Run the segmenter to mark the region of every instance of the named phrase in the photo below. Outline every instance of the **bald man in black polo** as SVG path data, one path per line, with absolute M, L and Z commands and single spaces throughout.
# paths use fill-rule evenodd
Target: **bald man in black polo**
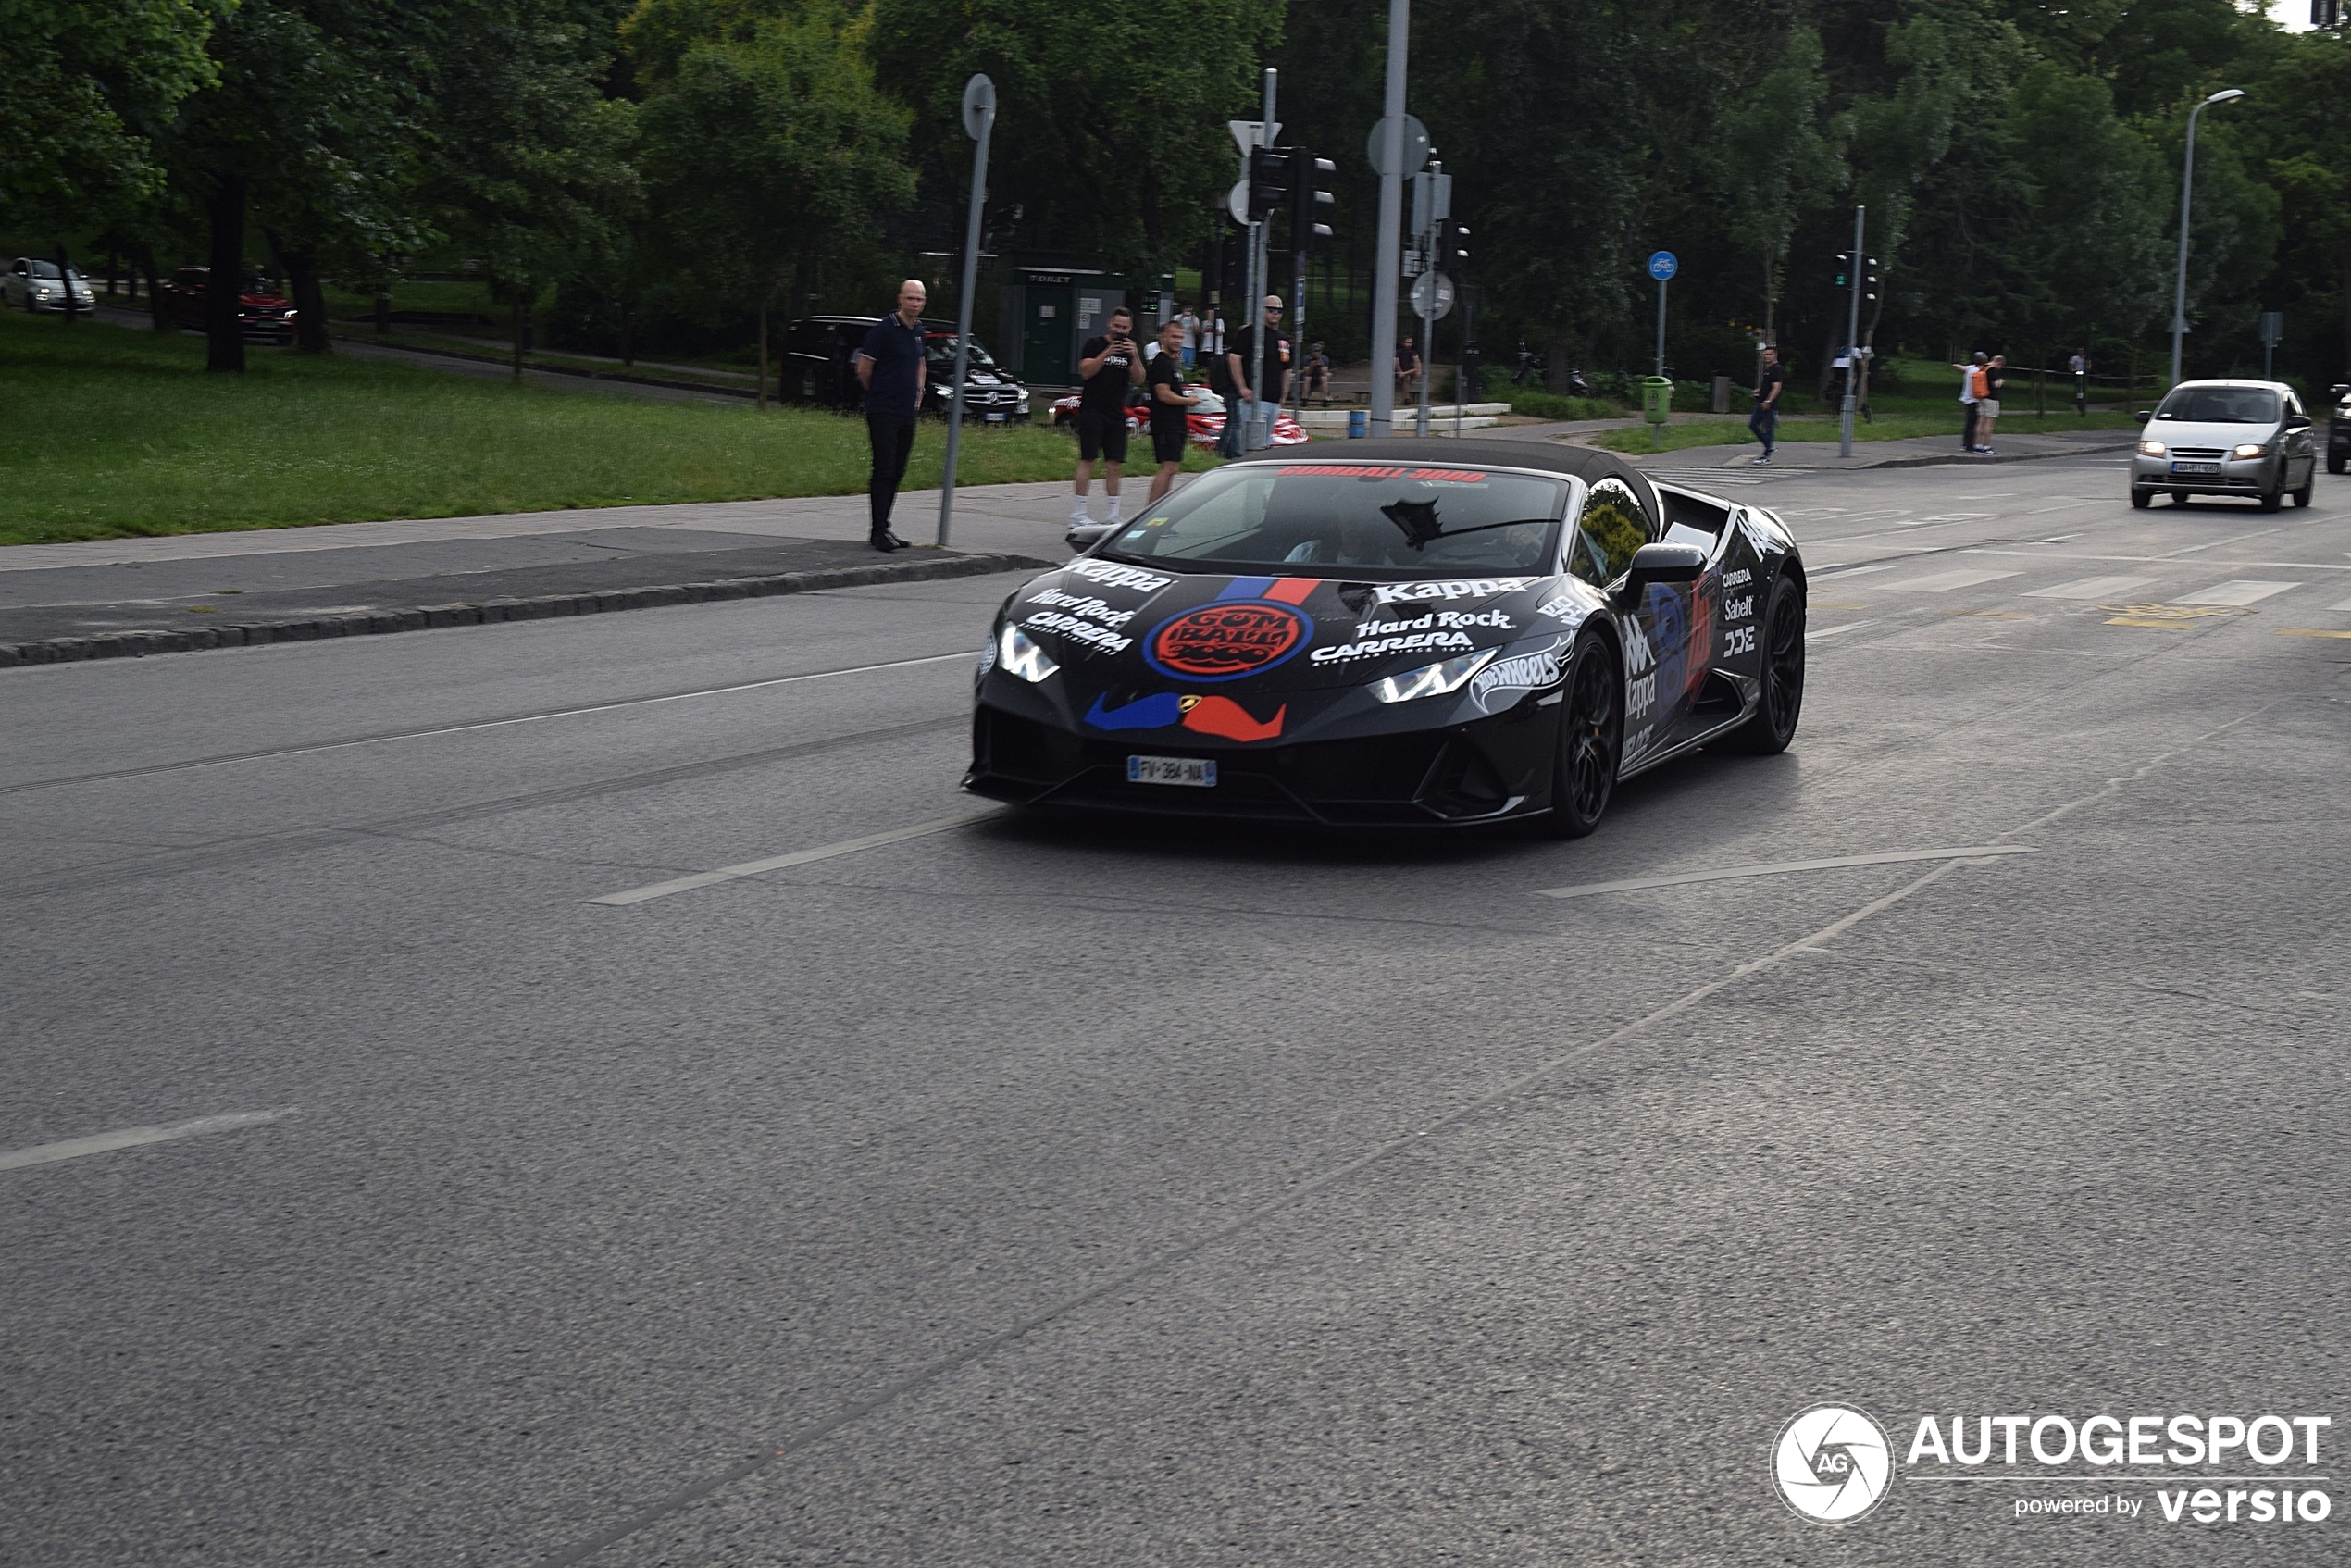
M 900 285 L 896 312 L 872 327 L 855 358 L 856 374 L 863 389 L 873 459 L 869 489 L 872 547 L 886 553 L 908 547 L 889 528 L 891 511 L 911 452 L 925 380 L 927 342 L 920 318 L 927 295 L 923 282 L 909 278 Z

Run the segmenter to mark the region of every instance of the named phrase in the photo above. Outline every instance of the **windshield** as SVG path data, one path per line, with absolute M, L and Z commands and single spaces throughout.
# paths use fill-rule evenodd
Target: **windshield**
M 59 277 L 59 271 L 56 262 L 33 258 L 30 263 L 30 276 L 39 279 L 55 280 Z M 71 268 L 68 275 L 72 280 L 84 280 L 85 275 L 78 268 Z
M 2212 386 L 2194 386 L 2176 389 L 2163 403 L 2155 417 L 2159 420 L 2175 420 L 2183 422 L 2270 424 L 2280 418 L 2278 394 L 2270 389 Z
M 1555 534 L 1570 492 L 1564 479 L 1468 468 L 1437 468 L 1406 465 L 1298 462 L 1230 467 L 1203 476 L 1112 540 L 1105 554 L 1172 565 L 1196 563 L 1200 569 L 1255 568 L 1274 565 L 1308 568 L 1302 575 L 1366 574 L 1374 579 L 1423 577 L 1437 573 L 1540 573 L 1555 556 Z
M 952 374 L 955 352 L 956 338 L 953 333 L 929 335 L 927 340 L 928 364 L 933 367 Z M 967 363 L 971 370 L 993 370 L 997 368 L 996 363 L 979 341 L 973 340 Z

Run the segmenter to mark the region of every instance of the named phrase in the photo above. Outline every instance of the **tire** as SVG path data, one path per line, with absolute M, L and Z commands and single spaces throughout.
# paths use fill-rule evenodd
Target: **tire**
M 2154 492 L 2134 487 L 2131 492 L 2131 504 L 2134 509 L 2148 509 L 2151 505 Z
M 1800 716 L 1805 677 L 1807 607 L 1804 588 L 1785 571 L 1773 583 L 1763 622 L 1760 700 L 1749 718 L 1715 745 L 1724 750 L 1757 755 L 1772 755 L 1785 751 L 1794 738 Z
M 2331 454 L 2327 459 L 2327 467 L 2330 474 L 2342 475 L 2351 467 L 2351 454 Z
M 2294 504 L 2297 508 L 2307 508 L 2311 504 L 2314 497 L 2316 465 L 2314 461 L 2301 486 L 2290 493 Z
M 2189 492 L 2183 491 L 2174 491 L 2171 492 L 2172 504 L 2176 506 L 2186 506 L 2190 500 Z
M 2262 492 L 2258 498 L 2259 510 L 2264 513 L 2275 513 L 2283 509 L 2286 493 L 2283 488 L 2285 476 L 2283 464 L 2276 483 L 2273 487 Z
M 1604 637 L 1589 633 L 1578 642 L 1570 662 L 1558 734 L 1550 813 L 1537 823 L 1547 837 L 1564 840 L 1585 837 L 1597 828 L 1611 797 L 1622 753 L 1623 726 L 1623 682 L 1616 655 Z

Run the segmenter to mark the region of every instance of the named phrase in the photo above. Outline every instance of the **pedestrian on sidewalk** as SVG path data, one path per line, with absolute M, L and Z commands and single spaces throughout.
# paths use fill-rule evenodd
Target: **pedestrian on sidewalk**
M 1192 369 L 1196 364 L 1201 321 L 1188 305 L 1182 305 L 1176 320 L 1181 329 L 1182 338 L 1180 348 L 1182 367 L 1187 370 Z
M 1161 352 L 1151 361 L 1146 380 L 1150 393 L 1150 429 L 1157 467 L 1147 500 L 1147 505 L 1161 500 L 1172 488 L 1188 443 L 1188 414 L 1201 400 L 1188 389 L 1183 374 L 1180 337 L 1183 330 L 1178 322 L 1170 322 L 1162 328 L 1159 339 Z
M 1787 379 L 1775 348 L 1766 345 L 1761 352 L 1762 366 L 1754 393 L 1755 404 L 1748 421 L 1748 429 L 1764 448 L 1756 464 L 1769 466 L 1773 461 L 1780 399 Z
M 1236 429 L 1237 418 L 1253 422 L 1260 413 L 1277 408 L 1286 394 L 1291 345 L 1280 335 L 1279 325 L 1284 305 L 1279 295 L 1270 294 L 1264 297 L 1262 321 L 1226 334 L 1225 355 L 1230 375 L 1239 393 L 1240 408 L 1228 407 L 1225 434 L 1218 449 L 1227 456 L 1240 456 L 1248 440 L 1247 424 Z
M 2088 352 L 2086 348 L 2076 352 L 2070 359 L 2069 367 L 2074 381 L 2073 398 L 2078 415 L 2086 416 L 2087 379 L 2091 365 Z
M 1123 305 L 1111 312 L 1104 334 L 1088 340 L 1080 348 L 1080 405 L 1076 422 L 1080 454 L 1076 472 L 1072 526 L 1088 525 L 1088 490 L 1096 459 L 1103 462 L 1110 524 L 1121 523 L 1121 478 L 1127 447 L 1126 397 L 1128 387 L 1141 384 L 1145 374 L 1144 358 L 1133 336 L 1133 314 Z
M 1413 337 L 1408 334 L 1401 339 L 1395 353 L 1396 403 L 1401 404 L 1415 402 L 1415 387 L 1423 373 L 1421 357 Z
M 1961 377 L 1959 401 L 1962 406 L 1963 423 L 1961 441 L 1963 452 L 1973 453 L 1977 445 L 1978 402 L 1980 398 L 1984 367 L 1987 362 L 1987 355 L 1978 350 L 1969 363 L 1953 365 Z
M 871 328 L 855 357 L 855 370 L 864 396 L 872 462 L 869 488 L 871 546 L 886 554 L 908 547 L 889 528 L 891 512 L 911 453 L 927 369 L 926 338 L 920 317 L 927 297 L 922 281 L 908 278 L 900 285 L 896 310 Z
M 1977 406 L 1977 444 L 1974 450 L 1980 454 L 1996 454 L 1991 443 L 1995 424 L 2000 409 L 2000 401 L 2005 385 L 2006 356 L 1995 355 L 1984 369 L 1982 389 Z

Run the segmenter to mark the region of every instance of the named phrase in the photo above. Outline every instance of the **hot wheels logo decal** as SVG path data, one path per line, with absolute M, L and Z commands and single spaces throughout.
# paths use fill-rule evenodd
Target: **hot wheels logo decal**
M 1198 681 L 1222 681 L 1251 676 L 1281 665 L 1305 646 L 1314 635 L 1313 622 L 1295 607 L 1319 587 L 1319 579 L 1242 578 L 1235 579 L 1213 603 L 1180 614 L 1158 625 L 1144 641 L 1146 662 L 1166 676 Z

